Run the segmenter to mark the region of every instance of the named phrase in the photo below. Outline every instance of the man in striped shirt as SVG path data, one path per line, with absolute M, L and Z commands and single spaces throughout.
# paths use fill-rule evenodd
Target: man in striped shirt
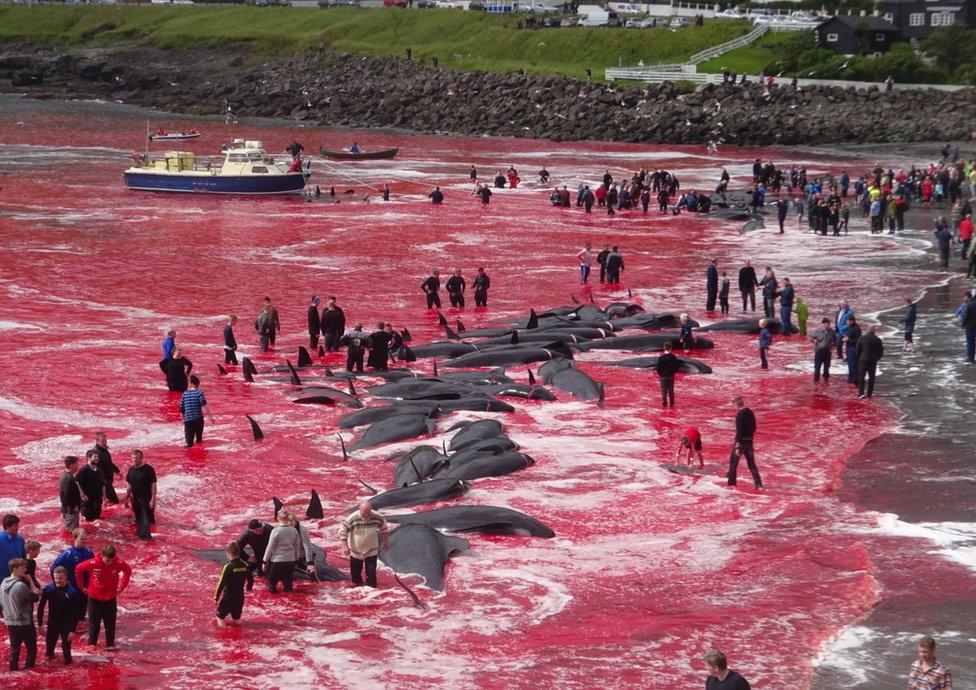
M 191 375 L 189 380 L 191 388 L 183 393 L 180 402 L 180 411 L 183 417 L 185 436 L 185 448 L 190 448 L 193 444 L 202 442 L 202 438 L 204 427 L 204 413 L 206 412 L 212 423 L 214 421 L 212 415 L 206 410 L 207 402 L 203 391 L 199 389 L 200 381 L 196 375 Z
M 937 661 L 935 652 L 936 642 L 931 636 L 923 636 L 918 641 L 917 647 L 918 659 L 913 662 L 910 670 L 908 690 L 952 690 L 951 672 L 942 663 Z

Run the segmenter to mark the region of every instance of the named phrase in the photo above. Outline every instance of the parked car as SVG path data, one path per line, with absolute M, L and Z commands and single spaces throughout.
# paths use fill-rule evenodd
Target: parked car
M 538 0 L 526 0 L 526 2 L 519 2 L 517 5 L 517 11 L 533 14 L 555 13 L 560 11 L 559 9 Z
M 645 29 L 664 25 L 664 20 L 656 17 L 650 17 L 644 17 L 644 18 L 628 20 L 625 26 L 630 28 Z
M 688 21 L 681 17 L 676 16 L 671 18 L 668 24 L 669 28 L 680 28 L 685 27 L 689 25 Z
M 486 4 L 477 0 L 468 3 L 467 11 L 473 11 L 486 12 Z
M 715 19 L 729 19 L 733 20 L 744 19 L 745 15 L 734 8 L 730 8 L 715 14 Z
M 357 0 L 318 0 L 318 6 L 321 8 L 347 6 L 358 6 Z
M 384 0 L 384 7 L 397 7 L 404 8 L 408 5 L 406 0 Z
M 615 11 L 607 10 L 598 5 L 580 5 L 578 8 L 580 15 L 577 25 L 583 27 L 602 27 L 606 26 L 619 27 L 621 23 L 618 15 Z

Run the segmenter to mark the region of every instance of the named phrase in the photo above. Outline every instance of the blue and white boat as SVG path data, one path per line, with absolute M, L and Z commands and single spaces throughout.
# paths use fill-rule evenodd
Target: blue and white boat
M 129 189 L 147 191 L 255 195 L 288 194 L 301 193 L 311 174 L 300 159 L 286 155 L 277 160 L 267 154 L 260 141 L 248 141 L 236 140 L 233 145 L 225 149 L 223 157 L 215 156 L 200 157 L 188 152 L 176 151 L 138 156 L 134 165 L 124 171 L 124 182 Z

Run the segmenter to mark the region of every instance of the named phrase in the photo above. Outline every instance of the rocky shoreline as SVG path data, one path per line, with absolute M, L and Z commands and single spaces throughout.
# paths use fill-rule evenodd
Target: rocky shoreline
M 556 141 L 587 140 L 682 144 L 719 142 L 738 145 L 803 144 L 968 140 L 976 117 L 976 91 L 861 91 L 823 86 L 794 91 L 786 83 L 766 89 L 757 83 L 749 86 L 706 85 L 684 95 L 674 84 L 630 86 L 598 84 L 568 77 L 459 71 L 395 57 L 367 57 L 324 50 L 288 58 L 260 58 L 243 49 L 222 48 L 166 51 L 142 46 L 66 47 L 7 45 L 0 52 L 0 92 L 22 93 L 30 97 L 66 99 L 101 98 L 183 114 L 220 116 L 229 106 L 236 117 L 284 117 L 309 126 L 340 126 L 399 129 L 433 133 L 530 137 Z

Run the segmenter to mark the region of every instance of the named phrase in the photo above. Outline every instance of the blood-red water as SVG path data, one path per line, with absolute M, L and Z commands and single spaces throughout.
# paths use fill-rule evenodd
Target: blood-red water
M 441 338 L 435 313 L 425 311 L 419 286 L 430 270 L 486 266 L 493 280 L 489 309 L 445 310 L 472 329 L 581 297 L 574 256 L 584 241 L 619 244 L 627 262 L 622 290 L 592 289 L 597 305 L 632 296 L 649 311 L 687 311 L 703 321 L 705 261 L 714 255 L 733 280 L 745 258 L 792 278 L 811 309 L 811 324 L 848 296 L 862 315 L 889 306 L 904 292 L 916 293 L 932 276 L 914 267 L 911 244 L 858 231 L 845 238 L 816 238 L 796 232 L 737 234 L 739 224 L 625 211 L 614 218 L 551 207 L 533 172 L 545 164 L 558 182 L 596 181 L 608 167 L 617 177 L 642 165 L 676 170 L 684 186 L 712 187 L 723 164 L 741 186 L 755 157 L 802 162 L 813 172 L 875 163 L 803 151 L 730 149 L 708 157 L 699 149 L 304 131 L 275 126 L 155 122 L 173 127 L 196 125 L 206 136 L 180 147 L 207 154 L 232 137 L 259 139 L 275 151 L 297 138 L 309 148 L 400 146 L 397 160 L 352 166 L 316 165 L 314 183 L 336 187 L 341 203 L 127 193 L 120 177 L 130 151 L 141 149 L 144 123 L 131 114 L 90 106 L 79 116 L 19 104 L 0 121 L 0 155 L 9 174 L 0 178 L 3 313 L 0 509 L 21 515 L 23 533 L 42 542 L 41 572 L 63 545 L 56 490 L 61 455 L 83 453 L 96 430 L 107 431 L 117 462 L 138 446 L 160 476 L 157 538 L 142 544 L 121 506 L 90 527 L 95 547 L 112 541 L 135 570 L 132 585 L 120 598 L 120 651 L 110 656 L 78 644 L 74 669 L 52 662 L 17 680 L 17 687 L 389 687 L 697 687 L 703 680 L 701 654 L 721 647 L 758 688 L 805 688 L 822 645 L 867 613 L 880 594 L 869 546 L 876 521 L 834 497 L 844 459 L 897 420 L 897 411 L 883 400 L 857 401 L 838 370 L 828 386 L 810 383 L 810 347 L 800 338 L 776 339 L 769 372 L 759 370 L 753 336 L 715 333 L 716 349 L 700 353 L 716 373 L 679 378 L 676 410 L 661 411 L 655 375 L 604 364 L 628 354 L 605 351 L 580 356 L 579 366 L 608 387 L 604 409 L 559 393 L 559 402 L 516 402 L 518 412 L 500 417 L 507 431 L 537 463 L 508 477 L 475 481 L 464 502 L 515 507 L 553 526 L 556 539 L 468 535 L 472 550 L 451 561 L 443 594 L 416 587 L 430 608 L 418 611 L 384 569 L 375 594 L 333 584 L 299 583 L 295 595 L 250 594 L 240 630 L 215 629 L 211 596 L 219 566 L 194 557 L 194 549 L 219 547 L 238 535 L 250 517 L 270 519 L 272 494 L 303 512 L 310 488 L 322 494 L 327 519 L 307 524 L 337 566 L 336 523 L 364 492 L 357 479 L 381 488 L 392 485 L 391 446 L 342 460 L 334 433 L 341 411 L 291 404 L 288 384 L 217 375 L 224 315 L 238 313 L 241 348 L 261 365 L 281 362 L 305 342 L 305 312 L 310 295 L 337 295 L 351 323 L 389 320 L 422 342 Z M 216 418 L 202 447 L 183 451 L 176 397 L 166 392 L 157 366 L 163 332 L 170 327 L 196 367 Z M 758 415 L 757 456 L 768 489 L 757 494 L 746 471 L 737 490 L 725 488 L 721 470 L 731 441 L 733 395 L 742 395 Z M 682 429 L 699 426 L 712 473 L 702 478 L 668 473 Z M 466 177 L 472 162 L 485 177 L 514 164 L 530 185 L 497 192 L 486 208 L 472 194 Z M 265 294 L 277 301 L 284 329 L 275 353 L 259 356 L 250 325 Z M 885 548 L 909 579 L 916 566 L 914 541 L 888 538 Z M 446 189 L 446 204 L 435 208 L 423 197 L 435 183 Z M 268 437 L 253 442 L 244 414 L 255 416 Z M 375 190 L 390 181 L 394 201 L 384 205 Z M 439 436 L 451 423 L 469 414 L 442 418 Z M 962 571 L 951 586 L 973 587 Z

